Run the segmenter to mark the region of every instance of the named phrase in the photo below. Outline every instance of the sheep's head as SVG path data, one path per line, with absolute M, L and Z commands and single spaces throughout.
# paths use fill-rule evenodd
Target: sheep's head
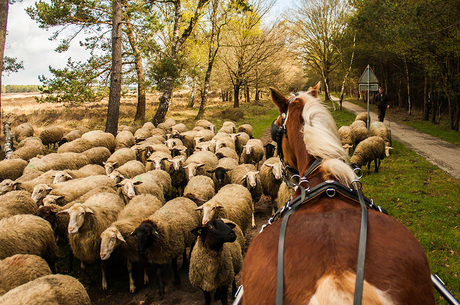
M 83 225 L 85 221 L 85 218 L 87 214 L 94 214 L 94 212 L 88 207 L 80 203 L 77 203 L 70 208 L 57 213 L 59 214 L 64 213 L 68 213 L 69 215 L 68 233 L 71 234 L 76 234 L 80 231 L 79 230 Z
M 121 181 L 125 179 L 124 175 L 122 175 L 119 171 L 115 170 L 107 176 L 109 176 L 109 177 L 115 181 L 115 183 L 120 183 Z
M 43 205 L 45 206 L 49 206 L 51 204 L 58 204 L 58 201 L 61 199 L 65 198 L 64 196 L 60 195 L 53 195 L 49 194 L 44 197 L 46 198 L 43 198 Z
M 73 178 L 67 171 L 59 171 L 55 173 L 54 177 L 53 184 L 61 183 L 70 180 L 74 179 Z
M 244 149 L 246 154 L 249 155 L 251 154 L 252 150 L 252 149 L 254 146 L 254 144 L 247 144 L 243 146 Z
M 136 194 L 135 185 L 138 185 L 142 183 L 142 181 L 130 179 L 125 179 L 115 185 L 120 188 L 121 188 L 122 193 L 127 197 L 130 199 L 132 199 Z
M 257 185 L 257 176 L 259 173 L 259 171 L 248 171 L 241 179 L 241 181 L 244 183 L 246 180 L 247 185 L 252 188 L 255 188 Z
M 200 206 L 200 207 L 196 208 L 196 211 L 198 211 L 202 213 L 202 225 L 206 225 L 207 222 L 218 217 L 219 216 L 225 217 L 227 215 L 221 215 L 220 211 L 225 211 L 224 207 L 221 205 L 215 202 L 207 202 Z
M 109 259 L 111 254 L 117 246 L 118 246 L 119 242 L 126 242 L 121 233 L 115 226 L 111 226 L 101 233 L 101 241 L 100 254 L 101 260 L 105 260 Z
M 155 239 L 160 238 L 160 234 L 153 222 L 149 220 L 144 220 L 131 234 L 131 236 L 136 236 L 137 240 L 136 247 L 138 254 L 143 261 L 147 250 L 151 245 L 152 246 Z
M 192 233 L 200 237 L 201 240 L 206 247 L 213 250 L 217 250 L 221 249 L 223 244 L 227 242 L 234 242 L 236 239 L 236 235 L 233 230 L 237 226 L 232 223 L 225 223 L 220 219 L 214 219 L 216 220 L 211 220 L 201 227 L 198 227 L 193 230 L 192 229 Z
M 40 202 L 42 199 L 46 197 L 52 189 L 52 187 L 51 187 L 46 184 L 39 184 L 34 187 L 31 197 L 36 203 Z
M 18 182 L 16 182 L 10 179 L 4 179 L 0 184 L 0 195 L 2 195 L 8 192 L 15 190 L 21 184 Z
M 116 167 L 117 162 L 104 162 L 104 167 L 106 171 L 107 176 L 108 175 L 113 172 Z
M 265 163 L 264 165 L 271 168 L 271 172 L 275 178 L 276 180 L 280 180 L 282 177 L 282 165 L 281 161 L 277 161 L 276 163 Z
M 174 171 L 179 171 L 181 168 L 182 160 L 183 162 L 184 158 L 183 156 L 177 156 L 172 159 L 168 159 L 169 162 L 171 162 L 173 167 Z
M 213 173 L 218 183 L 218 184 L 222 185 L 225 181 L 228 175 L 227 174 L 228 170 L 229 171 L 231 170 L 226 168 L 220 167 L 218 167 L 215 169 L 207 172 L 212 173 Z
M 204 163 L 196 163 L 192 162 L 182 168 L 186 169 L 187 175 L 187 176 L 189 180 L 195 176 L 197 172 L 197 168 L 199 168 L 205 165 Z
M 168 160 L 168 158 L 159 156 L 150 156 L 147 162 L 152 162 L 154 165 L 154 169 L 157 170 L 165 170 L 165 166 L 163 162 L 163 161 Z

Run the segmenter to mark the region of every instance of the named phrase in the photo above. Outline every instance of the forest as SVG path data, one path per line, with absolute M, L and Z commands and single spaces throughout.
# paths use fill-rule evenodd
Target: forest
M 129 86 L 137 88 L 138 102 L 134 120 L 151 120 L 155 125 L 163 121 L 173 100 L 173 92 L 179 89 L 190 90 L 190 106 L 199 105 L 198 119 L 204 115 L 210 92 L 219 92 L 223 100 L 232 100 L 235 108 L 239 107 L 241 102 L 257 102 L 261 94 L 267 93 L 270 86 L 290 93 L 305 89 L 321 81 L 326 101 L 330 100 L 331 91 L 343 95 L 366 97 L 358 88 L 358 79 L 369 64 L 390 97 L 390 106 L 406 110 L 409 115 L 414 111 L 423 112 L 424 119 L 436 123 L 448 117 L 451 130 L 459 130 L 460 106 L 460 7 L 459 1 L 399 0 L 301 0 L 283 15 L 269 14 L 275 2 L 266 0 L 163 0 L 157 1 L 133 0 L 73 0 L 67 1 L 36 1 L 27 8 L 27 14 L 43 28 L 53 30 L 51 38 L 61 41 L 56 52 L 65 52 L 72 41 L 76 40 L 91 51 L 92 56 L 85 62 L 68 61 L 66 67 L 61 69 L 50 67 L 53 77 L 41 77 L 43 95 L 42 100 L 64 103 L 85 103 L 109 97 L 108 122 L 117 122 L 120 92 Z M 145 118 L 146 93 L 151 91 L 160 92 L 159 105 L 153 118 Z M 0 50 L 3 55 L 7 25 L 7 7 L 15 3 L 2 0 L 0 19 Z M 14 59 L 8 58 L 2 61 L 2 71 L 21 68 Z

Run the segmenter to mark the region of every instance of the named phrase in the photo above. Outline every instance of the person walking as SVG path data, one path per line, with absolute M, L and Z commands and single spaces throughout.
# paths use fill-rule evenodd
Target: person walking
M 388 100 L 388 96 L 385 93 L 383 87 L 379 87 L 379 93 L 375 95 L 374 100 L 374 104 L 376 104 L 378 109 L 378 118 L 380 122 L 383 122 L 384 120 L 385 115 L 386 111 L 386 108 L 389 108 Z

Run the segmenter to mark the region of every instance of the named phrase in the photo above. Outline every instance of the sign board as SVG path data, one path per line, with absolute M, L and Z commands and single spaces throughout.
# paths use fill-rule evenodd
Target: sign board
M 378 84 L 379 82 L 376 76 L 372 70 L 369 65 L 368 65 L 362 75 L 358 83 L 359 84 Z
M 359 83 L 359 91 L 378 91 L 379 87 L 378 84 L 371 84 L 373 83 L 367 84 L 363 84 Z

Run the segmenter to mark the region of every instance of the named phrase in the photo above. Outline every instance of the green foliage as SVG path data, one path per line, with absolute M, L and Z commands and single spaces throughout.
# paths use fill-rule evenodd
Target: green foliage
M 4 57 L 3 66 L 3 72 L 5 72 L 9 75 L 10 73 L 14 73 L 19 71 L 20 69 L 24 69 L 23 62 L 17 62 L 17 59 L 6 56 Z
M 18 93 L 33 92 L 37 92 L 39 91 L 38 86 L 34 85 L 2 85 L 1 92 L 4 93 Z
M 179 60 L 175 60 L 168 57 L 163 57 L 156 61 L 152 63 L 148 73 L 150 77 L 150 80 L 157 90 L 162 91 L 160 90 L 165 90 L 169 79 L 175 79 L 175 85 L 179 84 L 183 80 L 179 77 L 181 77 L 181 73 L 182 65 Z

